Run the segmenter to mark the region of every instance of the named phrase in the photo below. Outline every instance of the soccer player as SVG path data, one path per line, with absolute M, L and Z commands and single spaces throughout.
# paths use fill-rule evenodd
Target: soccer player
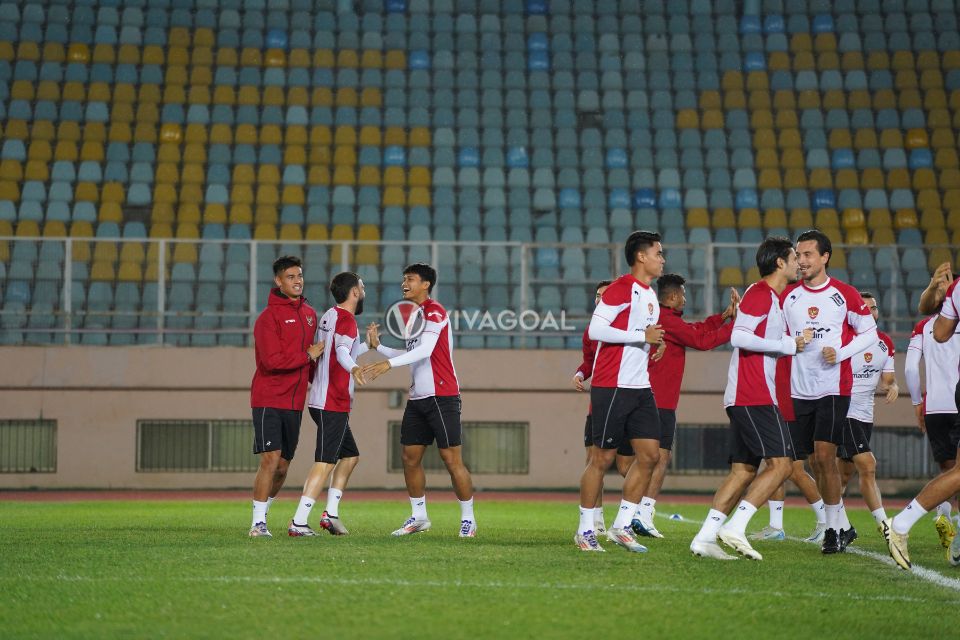
M 828 277 L 827 269 L 832 252 L 831 240 L 819 230 L 808 230 L 798 237 L 797 250 L 802 280 L 783 291 L 784 315 L 791 335 L 797 336 L 806 329 L 812 329 L 813 339 L 808 348 L 794 358 L 791 365 L 791 386 L 797 430 L 793 435 L 797 459 L 810 456 L 819 491 L 824 500 L 827 526 L 821 547 L 823 554 L 840 553 L 855 536 L 844 509 L 841 494 L 841 479 L 836 457 L 837 446 L 843 443 L 853 381 L 851 357 L 877 344 L 876 323 L 858 291 L 850 285 Z
M 960 334 L 955 333 L 944 343 L 937 342 L 933 336 L 934 327 L 938 314 L 917 322 L 910 340 L 905 363 L 905 378 L 920 430 L 927 435 L 933 457 L 942 472 L 948 471 L 954 466 L 957 456 L 957 441 L 960 437 L 960 430 L 955 430 L 958 414 L 955 393 L 960 377 L 957 365 L 960 360 Z M 949 499 L 938 505 L 935 525 L 942 545 L 947 548 L 958 531 L 951 519 L 952 506 Z M 920 368 L 921 358 L 924 364 L 926 385 L 926 394 L 921 393 Z
M 592 376 L 593 366 L 597 343 L 589 338 L 589 325 L 584 330 L 582 338 L 582 345 L 583 359 L 573 378 L 573 387 L 580 392 L 586 392 L 584 382 Z M 586 461 L 588 462 L 593 452 L 592 431 L 592 411 L 588 409 L 584 433 L 584 444 L 586 452 Z M 605 533 L 606 529 L 602 506 L 602 499 L 603 491 L 601 487 L 595 506 L 595 533 Z M 599 303 L 602 295 L 612 281 L 604 280 L 597 284 L 595 295 L 595 305 Z M 621 464 L 618 459 L 618 469 Z
M 402 536 L 428 530 L 432 527 L 427 514 L 425 493 L 426 481 L 422 461 L 427 446 L 435 441 L 449 474 L 461 508 L 459 536 L 463 538 L 475 538 L 477 529 L 474 507 L 472 478 L 462 459 L 461 402 L 458 382 L 452 359 L 453 343 L 452 331 L 446 311 L 430 294 L 437 281 L 437 271 L 423 262 L 407 266 L 403 271 L 402 298 L 418 304 L 415 323 L 424 327 L 421 333 L 407 340 L 406 351 L 392 349 L 380 344 L 375 324 L 367 333 L 369 344 L 388 359 L 368 365 L 362 369 L 363 378 L 372 381 L 395 366 L 411 365 L 412 382 L 401 426 L 402 459 L 405 481 L 413 513 L 393 535 Z
M 837 452 L 841 477 L 841 496 L 855 470 L 858 474 L 860 491 L 881 532 L 881 524 L 887 517 L 882 505 L 880 492 L 876 482 L 876 461 L 869 444 L 873 428 L 875 390 L 879 389 L 885 393 L 885 402 L 890 405 L 898 398 L 899 390 L 895 376 L 894 358 L 895 350 L 891 337 L 878 330 L 878 341 L 872 347 L 852 357 L 851 366 L 853 379 L 850 406 L 847 413 L 844 444 L 839 447 Z M 876 297 L 868 292 L 859 292 L 875 322 L 880 318 Z M 847 544 L 856 538 L 855 528 L 851 526 Z
M 307 404 L 309 412 L 317 427 L 315 462 L 308 475 L 296 513 L 288 526 L 288 535 L 292 537 L 315 536 L 316 532 L 308 524 L 309 515 L 331 472 L 333 476 L 327 496 L 327 504 L 320 520 L 320 527 L 335 535 L 347 535 L 348 531 L 339 519 L 338 507 L 348 480 L 359 460 L 359 451 L 348 421 L 353 398 L 354 383 L 364 383 L 356 358 L 367 351 L 367 345 L 358 339 L 358 329 L 355 315 L 362 313 L 365 293 L 363 282 L 356 273 L 344 272 L 333 277 L 329 289 L 337 304 L 326 311 L 317 325 L 315 342 L 324 345 L 324 351 L 318 363 L 308 396 Z
M 301 261 L 296 257 L 282 256 L 273 263 L 276 287 L 270 291 L 267 306 L 257 318 L 254 328 L 256 370 L 251 384 L 251 402 L 254 430 L 253 452 L 261 457 L 253 488 L 253 517 L 249 536 L 254 537 L 272 537 L 266 525 L 268 507 L 283 485 L 298 444 L 302 413 L 313 368 L 324 350 L 324 345 L 313 342 L 317 314 L 303 296 L 304 281 Z
M 941 305 L 944 300 L 947 289 L 953 281 L 953 278 L 950 261 L 939 264 L 935 271 L 926 289 L 922 292 L 918 307 L 919 313 L 923 315 L 939 314 Z
M 594 507 L 603 484 L 603 477 L 622 445 L 628 441 L 636 459 L 626 473 L 619 510 L 612 527 L 606 531 L 608 539 L 631 552 L 645 552 L 647 548 L 637 543 L 629 527 L 648 485 L 659 456 L 660 426 L 647 369 L 652 345 L 660 344 L 664 332 L 658 324 L 659 304 L 650 284 L 663 273 L 664 258 L 660 235 L 654 232 L 634 231 L 625 241 L 625 257 L 631 272 L 618 277 L 606 290 L 595 310 L 589 326 L 589 338 L 598 341 L 591 389 L 593 453 L 582 474 L 580 486 L 580 518 L 574 541 L 582 551 L 603 551 L 595 536 Z
M 689 546 L 695 556 L 727 560 L 737 559 L 722 550 L 716 542 L 717 538 L 747 558 L 762 561 L 762 557 L 747 541 L 745 531 L 751 517 L 790 475 L 792 468 L 792 444 L 787 425 L 777 409 L 775 375 L 777 358 L 803 351 L 812 334 L 807 330 L 794 338 L 787 335 L 780 305 L 780 294 L 787 286 L 798 279 L 797 255 L 789 238 L 767 237 L 758 249 L 755 259 L 762 279 L 747 288 L 740 303 L 730 340 L 734 349 L 730 362 L 724 403 L 731 427 L 731 470 L 714 497 L 712 506 L 700 530 Z M 733 515 L 723 523 L 741 495 L 745 495 Z M 756 474 L 761 461 L 766 463 L 763 472 Z
M 647 493 L 642 498 L 637 516 L 631 524 L 634 533 L 643 536 L 662 538 L 654 523 L 655 504 L 670 462 L 676 427 L 676 413 L 685 366 L 686 347 L 706 352 L 728 342 L 733 325 L 729 320 L 735 316 L 739 298 L 738 292 L 731 288 L 730 303 L 722 313 L 711 315 L 702 322 L 688 322 L 682 319 L 685 303 L 685 278 L 676 274 L 666 274 L 657 279 L 657 290 L 661 313 L 659 321 L 664 331 L 665 350 L 660 359 L 652 358 L 649 367 L 650 382 L 657 406 L 661 430 L 659 460 L 653 472 Z
M 893 518 L 882 522 L 882 531 L 888 543 L 888 549 L 892 558 L 902 569 L 910 569 L 912 565 L 909 558 L 908 539 L 910 529 L 922 516 L 939 504 L 960 492 L 960 464 L 955 464 L 952 468 L 931 480 L 908 506 Z M 960 290 L 957 278 L 947 289 L 940 313 L 934 323 L 933 336 L 937 342 L 944 343 L 954 339 L 960 317 Z M 947 552 L 949 564 L 960 567 L 960 536 L 955 536 Z M 955 401 L 960 407 L 960 386 L 955 391 Z

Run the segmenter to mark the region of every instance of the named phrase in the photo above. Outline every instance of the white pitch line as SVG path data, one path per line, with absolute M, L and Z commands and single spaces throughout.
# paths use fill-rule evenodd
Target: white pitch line
M 956 591 L 960 593 L 960 579 L 947 577 L 936 571 L 914 564 L 910 573 L 925 581 Z M 892 558 L 872 551 L 850 546 L 845 551 L 874 560 L 892 567 L 897 567 Z M 679 514 L 679 519 L 661 514 L 656 514 L 657 516 L 674 522 L 680 522 L 698 525 L 702 523 L 687 518 Z M 805 539 L 787 535 L 786 540 L 808 544 Z

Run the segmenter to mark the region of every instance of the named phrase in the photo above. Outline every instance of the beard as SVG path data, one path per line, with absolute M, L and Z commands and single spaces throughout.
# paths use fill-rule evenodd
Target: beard
M 355 315 L 359 315 L 363 313 L 364 298 L 360 298 L 358 301 L 355 312 Z

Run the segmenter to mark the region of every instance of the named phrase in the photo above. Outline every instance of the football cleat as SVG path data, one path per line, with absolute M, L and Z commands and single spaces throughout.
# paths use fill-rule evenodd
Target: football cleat
M 812 533 L 804 540 L 807 542 L 818 544 L 822 543 L 826 529 L 826 523 L 818 522 L 815 527 Z
M 477 527 L 476 523 L 470 520 L 462 520 L 460 526 L 459 533 L 459 537 L 464 538 L 472 538 L 476 537 Z
M 760 541 L 780 541 L 785 540 L 785 530 L 772 527 L 768 525 L 759 531 L 754 533 L 750 537 L 751 540 Z
M 392 533 L 393 536 L 403 536 L 421 532 L 428 531 L 431 527 L 431 521 L 424 519 L 418 519 L 412 516 L 404 522 L 403 526 Z
M 652 522 L 645 522 L 640 518 L 636 518 L 631 521 L 630 526 L 635 535 L 639 536 L 655 538 L 661 538 L 665 537 L 656 529 Z
M 904 570 L 909 570 L 912 566 L 909 558 L 908 541 L 909 534 L 899 534 L 893 528 L 892 519 L 886 519 L 882 523 L 884 537 L 887 541 L 889 553 L 897 565 Z
M 300 525 L 291 520 L 288 526 L 288 536 L 293 537 L 310 537 L 318 535 L 312 528 L 307 525 Z
M 955 567 L 960 566 L 960 536 L 955 536 L 952 541 L 947 553 L 947 558 L 950 565 Z
M 940 513 L 935 520 L 935 525 L 939 538 L 941 546 L 948 549 L 958 533 L 956 528 L 950 518 Z
M 594 531 L 587 531 L 583 533 L 578 533 L 574 535 L 574 540 L 580 550 L 585 551 L 604 552 L 605 550 L 598 542 Z
M 826 555 L 838 553 L 841 551 L 839 535 L 836 529 L 828 528 L 824 533 L 823 540 L 821 546 L 821 552 Z
M 850 529 L 849 530 L 841 529 L 839 533 L 839 552 L 845 552 L 846 548 L 855 541 L 858 537 L 855 527 L 851 524 Z
M 762 555 L 754 549 L 744 535 L 725 527 L 721 527 L 718 533 L 719 539 L 725 544 L 735 550 L 746 558 L 759 561 L 762 560 Z
M 254 524 L 251 528 L 249 532 L 249 537 L 263 537 L 272 538 L 272 535 L 269 531 L 265 522 L 259 522 Z
M 606 532 L 608 540 L 622 547 L 628 551 L 636 553 L 643 553 L 647 551 L 646 547 L 638 543 L 630 530 L 619 528 L 612 528 Z
M 348 535 L 349 532 L 337 516 L 330 516 L 327 511 L 324 511 L 321 517 L 320 523 L 320 527 L 326 530 L 333 535 Z
M 606 533 L 606 529 L 605 524 L 602 517 L 600 517 L 595 519 L 594 524 L 594 530 L 596 533 L 601 535 Z
M 702 542 L 695 539 L 691 542 L 690 549 L 691 553 L 697 557 L 710 558 L 721 560 L 738 560 L 737 556 L 726 553 L 716 542 Z

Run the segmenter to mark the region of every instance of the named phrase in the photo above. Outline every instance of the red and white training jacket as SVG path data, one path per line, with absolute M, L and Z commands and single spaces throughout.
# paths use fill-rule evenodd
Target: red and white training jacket
M 411 365 L 412 381 L 409 392 L 409 398 L 413 400 L 431 397 L 458 396 L 460 392 L 458 381 L 452 360 L 453 344 L 452 331 L 449 319 L 443 305 L 428 297 L 415 312 L 419 317 L 414 320 L 409 320 L 408 324 L 418 325 L 422 322 L 423 330 L 419 335 L 407 341 L 406 352 L 381 345 L 376 350 L 388 357 L 392 367 Z
M 315 337 L 315 343 L 324 342 L 324 352 L 319 359 L 308 397 L 308 406 L 317 409 L 340 412 L 350 412 L 354 390 L 354 380 L 351 374 L 352 369 L 357 366 L 356 358 L 367 351 L 367 345 L 358 339 L 358 328 L 355 316 L 345 309 L 336 306 L 327 310 L 319 321 Z
M 604 292 L 595 310 L 588 329 L 589 338 L 598 341 L 593 369 L 592 386 L 606 388 L 650 388 L 648 369 L 650 346 L 644 341 L 647 327 L 657 324 L 660 316 L 660 305 L 655 294 L 650 286 L 639 281 L 632 274 L 625 274 L 613 282 Z
M 957 283 L 960 282 L 960 277 L 956 278 L 947 290 L 945 299 L 941 308 L 940 315 L 950 320 L 956 320 L 960 319 L 960 288 Z M 956 367 L 960 372 L 960 360 L 956 363 Z
M 850 405 L 846 417 L 867 423 L 874 423 L 874 412 L 875 392 L 882 373 L 895 373 L 894 359 L 895 353 L 894 345 L 890 337 L 885 333 L 878 331 L 878 340 L 873 346 L 851 358 L 851 364 L 853 380 Z
M 924 403 L 924 414 L 957 414 L 955 391 L 960 375 L 957 364 L 960 360 L 960 333 L 955 333 L 951 339 L 944 343 L 937 342 L 933 336 L 933 327 L 938 315 L 933 315 L 921 321 L 914 327 L 909 344 L 905 364 L 905 377 L 913 406 Z M 926 394 L 921 392 L 920 367 L 920 360 L 923 359 L 926 385 Z
M 778 294 L 765 280 L 760 280 L 747 288 L 741 300 L 730 338 L 730 342 L 734 349 L 728 370 L 728 380 L 724 396 L 724 407 L 777 405 L 775 378 L 778 358 L 783 355 L 791 355 L 796 352 L 796 341 L 787 334 Z
M 790 336 L 797 337 L 807 328 L 813 329 L 813 339 L 794 359 L 791 368 L 791 394 L 796 399 L 817 399 L 831 395 L 850 396 L 853 384 L 851 357 L 875 345 L 878 339 L 875 322 L 865 302 L 854 287 L 832 278 L 828 278 L 820 287 L 813 288 L 802 282 L 789 286 L 782 295 L 784 314 Z M 828 364 L 821 353 L 824 347 L 832 347 L 837 353 L 837 364 Z

